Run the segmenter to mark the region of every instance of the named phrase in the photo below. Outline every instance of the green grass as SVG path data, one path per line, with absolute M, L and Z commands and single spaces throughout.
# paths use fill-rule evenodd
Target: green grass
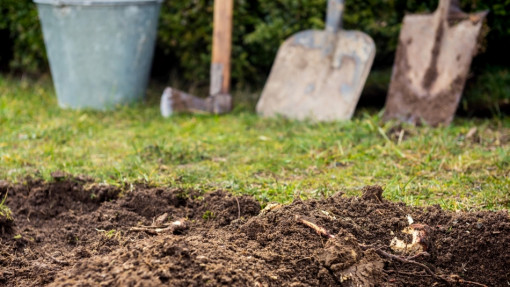
M 124 107 L 112 112 L 75 111 L 58 109 L 50 81 L 29 82 L 0 76 L 0 180 L 21 181 L 28 175 L 51 180 L 51 172 L 59 170 L 93 177 L 99 182 L 129 187 L 132 183 L 143 182 L 209 191 L 219 189 L 229 190 L 235 193 L 251 194 L 263 202 L 271 201 L 288 202 L 298 196 L 304 199 L 326 196 L 341 190 L 348 195 L 359 195 L 363 186 L 378 184 L 384 186 L 386 198 L 414 205 L 439 204 L 446 209 L 459 210 L 488 209 L 497 210 L 510 208 L 510 118 L 490 119 L 458 119 L 449 127 L 434 128 L 382 123 L 379 112 L 360 111 L 352 121 L 331 123 L 300 122 L 281 119 L 262 119 L 252 112 L 254 95 L 234 94 L 237 99 L 251 98 L 251 101 L 238 101 L 234 112 L 224 116 L 196 115 L 181 115 L 166 119 L 160 117 L 157 103 L 160 89 L 156 88 L 148 102 L 137 106 Z M 476 127 L 477 131 L 473 136 L 467 137 L 470 130 Z
M 7 192 L 4 197 L 0 200 L 0 222 L 2 222 L 2 218 L 4 218 L 7 220 L 11 221 L 12 219 L 12 213 L 8 206 L 5 204 L 7 197 Z

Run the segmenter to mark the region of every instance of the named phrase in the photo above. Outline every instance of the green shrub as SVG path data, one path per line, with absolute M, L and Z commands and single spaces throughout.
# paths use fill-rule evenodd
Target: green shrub
M 260 88 L 268 74 L 279 46 L 287 37 L 300 30 L 323 28 L 326 5 L 326 0 L 235 0 L 232 70 L 233 83 L 238 87 L 253 87 Z M 212 37 L 213 0 L 168 0 L 163 3 L 159 26 L 154 75 L 167 77 L 172 71 L 180 79 L 199 85 L 207 86 L 209 81 L 209 68 Z M 344 19 L 344 28 L 364 31 L 372 36 L 377 46 L 377 55 L 375 60 L 374 69 L 388 69 L 392 65 L 402 18 L 408 12 L 416 13 L 431 12 L 437 7 L 438 0 L 367 0 L 363 1 L 347 1 Z M 0 49 L 0 63 L 8 61 L 10 69 L 32 72 L 47 71 L 46 56 L 36 10 L 31 0 L 1 0 L 0 5 L 0 30 L 9 32 L 9 39 L 2 39 L 2 43 L 12 46 L 12 49 Z M 510 0 L 461 0 L 462 6 L 465 11 L 474 11 L 490 9 L 488 20 L 489 31 L 485 45 L 485 52 L 478 56 L 473 65 L 474 73 L 481 74 L 494 65 L 510 65 L 510 60 L 505 49 L 510 40 Z
M 3 47 L 2 51 L 7 54 L 0 54 L 0 61 L 9 63 L 9 69 L 33 73 L 38 73 L 47 71 L 47 67 L 46 54 L 36 9 L 31 0 L 2 0 L 0 3 L 0 30 L 6 31 L 9 36 L 7 39 L 1 39 L 1 43 L 7 43 L 13 46 L 9 49 Z
M 506 67 L 490 66 L 482 70 L 471 79 L 467 83 L 461 106 L 462 110 L 470 114 L 475 114 L 480 112 L 484 112 L 488 109 L 493 115 L 502 115 L 501 107 L 510 107 L 510 68 Z

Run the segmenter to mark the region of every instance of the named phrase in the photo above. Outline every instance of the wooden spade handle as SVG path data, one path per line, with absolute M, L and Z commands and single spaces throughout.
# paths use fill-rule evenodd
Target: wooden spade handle
M 439 12 L 444 19 L 448 19 L 448 15 L 458 13 L 463 13 L 460 8 L 460 1 L 458 0 L 440 0 L 438 7 Z
M 232 30 L 233 8 L 233 0 L 215 0 L 214 3 L 213 43 L 212 52 L 211 75 L 211 84 L 210 95 L 224 94 L 228 94 L 230 89 L 230 74 L 231 72 L 230 63 L 232 44 Z

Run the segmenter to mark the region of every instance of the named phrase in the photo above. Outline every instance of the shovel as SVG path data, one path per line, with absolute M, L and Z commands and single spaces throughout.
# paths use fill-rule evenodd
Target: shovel
M 423 15 L 406 15 L 404 18 L 397 49 L 394 67 L 383 119 L 387 120 L 392 119 L 413 123 L 426 123 L 433 126 L 444 124 L 448 125 L 452 120 L 462 94 L 472 59 L 477 50 L 478 39 L 487 11 L 473 14 L 466 14 L 459 9 L 459 0 L 440 0 L 439 6 L 433 14 Z
M 230 63 L 232 40 L 233 0 L 214 0 L 214 7 L 213 40 L 211 71 L 210 96 L 206 98 L 198 97 L 170 87 L 166 88 L 163 93 L 160 104 L 161 113 L 164 117 L 168 117 L 177 112 L 187 112 L 208 113 L 221 114 L 230 112 L 232 108 L 232 98 L 229 93 L 230 89 Z
M 326 27 L 325 31 L 315 30 L 301 31 L 285 41 L 279 49 L 267 82 L 257 105 L 257 112 L 263 116 L 275 116 L 280 115 L 288 118 L 301 120 L 306 119 L 321 121 L 348 120 L 352 117 L 375 56 L 375 44 L 369 36 L 361 32 L 355 31 L 346 31 L 341 29 L 342 15 L 344 8 L 344 0 L 328 0 Z

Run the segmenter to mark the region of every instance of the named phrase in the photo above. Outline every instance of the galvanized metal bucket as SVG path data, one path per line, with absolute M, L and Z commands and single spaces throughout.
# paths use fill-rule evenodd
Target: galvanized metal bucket
M 85 108 L 101 110 L 110 109 L 118 105 L 131 103 L 144 98 L 152 62 L 159 13 L 162 0 L 35 0 L 37 5 L 53 80 L 55 87 L 59 105 L 64 108 L 80 109 Z

